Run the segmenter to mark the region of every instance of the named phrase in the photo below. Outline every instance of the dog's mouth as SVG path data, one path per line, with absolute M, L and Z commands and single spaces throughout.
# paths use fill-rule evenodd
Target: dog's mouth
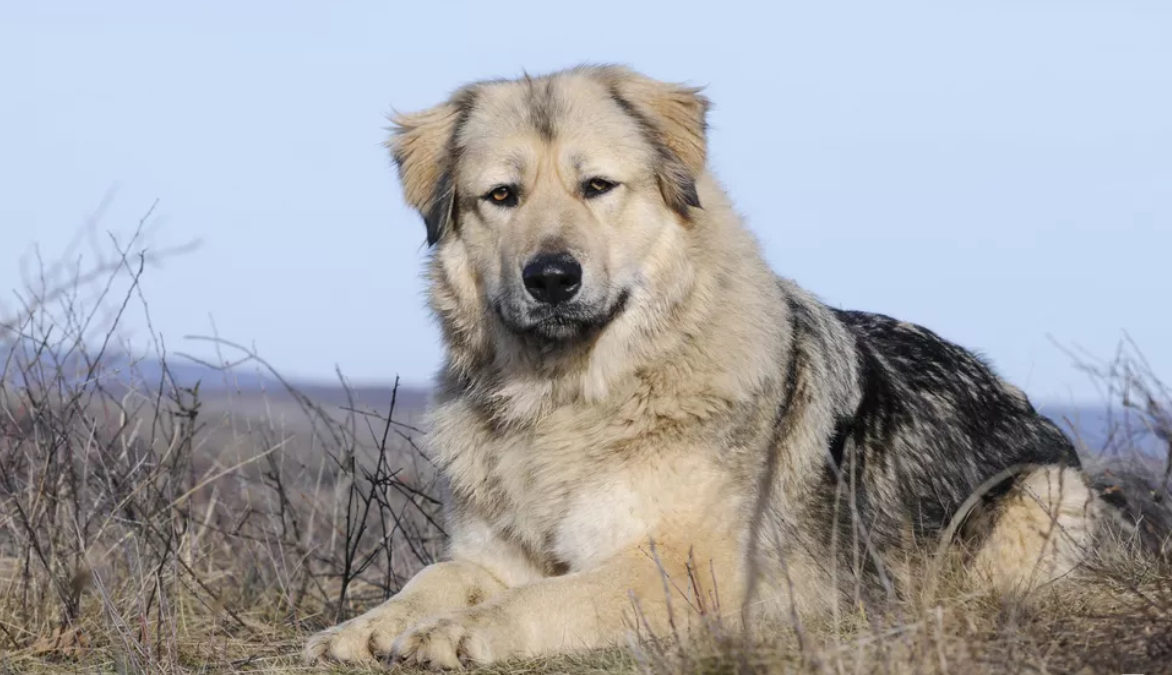
M 625 288 L 610 304 L 603 308 L 596 308 L 573 302 L 562 305 L 549 306 L 545 305 L 528 307 L 519 318 L 506 310 L 500 302 L 496 303 L 496 310 L 504 325 L 512 332 L 518 335 L 546 342 L 562 343 L 583 340 L 597 334 L 615 320 L 625 309 L 631 293 Z

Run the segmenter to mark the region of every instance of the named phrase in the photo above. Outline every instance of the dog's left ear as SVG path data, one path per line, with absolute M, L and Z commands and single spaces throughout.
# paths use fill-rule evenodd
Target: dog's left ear
M 688 208 L 701 208 L 695 181 L 705 169 L 707 150 L 707 114 L 712 104 L 702 93 L 702 88 L 655 80 L 626 69 L 610 69 L 612 95 L 623 108 L 638 120 L 650 138 L 660 156 L 657 171 L 659 186 L 667 204 L 684 218 L 689 218 Z
M 406 202 L 422 214 L 426 228 L 428 245 L 434 245 L 453 227 L 456 214 L 456 193 L 454 183 L 456 153 L 456 135 L 471 107 L 473 96 L 470 90 L 455 93 L 447 102 L 423 111 L 406 114 L 394 114 L 391 118 L 391 135 L 385 144 L 397 166 Z

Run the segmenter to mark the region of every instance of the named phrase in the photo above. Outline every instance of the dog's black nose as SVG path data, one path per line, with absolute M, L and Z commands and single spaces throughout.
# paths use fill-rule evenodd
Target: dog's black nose
M 540 302 L 555 305 L 572 298 L 580 288 L 582 273 L 581 265 L 568 253 L 538 255 L 525 266 L 522 272 L 523 282 L 530 295 Z

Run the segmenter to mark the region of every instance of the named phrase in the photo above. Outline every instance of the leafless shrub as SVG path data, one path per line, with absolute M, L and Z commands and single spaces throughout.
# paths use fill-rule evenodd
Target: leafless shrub
M 299 632 L 334 622 L 362 606 L 389 596 L 419 568 L 434 559 L 443 541 L 432 469 L 419 455 L 413 439 L 420 430 L 400 420 L 397 384 L 382 401 L 360 400 L 339 373 L 345 405 L 317 402 L 288 382 L 250 349 L 213 337 L 225 385 L 247 365 L 263 369 L 276 387 L 258 392 L 180 380 L 173 365 L 185 356 L 168 352 L 163 337 L 154 331 L 141 281 L 147 269 L 189 249 L 183 246 L 152 254 L 146 246 L 149 216 L 123 242 L 112 234 L 89 255 L 47 264 L 37 256 L 36 270 L 15 293 L 17 308 L 0 315 L 0 654 L 0 668 L 50 663 L 105 663 L 122 672 L 183 672 L 193 660 L 233 668 L 281 657 Z M 123 329 L 132 314 L 149 328 L 146 355 L 138 356 Z M 223 359 L 225 349 L 240 352 L 236 361 Z
M 1109 359 L 1098 358 L 1081 349 L 1062 347 L 1072 359 L 1075 368 L 1087 375 L 1106 401 L 1102 415 L 1103 437 L 1095 448 L 1083 440 L 1084 455 L 1095 479 L 1095 485 L 1116 509 L 1125 531 L 1114 536 L 1130 537 L 1132 546 L 1172 558 L 1172 410 L 1172 390 L 1156 373 L 1140 348 L 1129 335 L 1125 335 Z M 1067 419 L 1070 433 L 1077 434 L 1078 421 Z

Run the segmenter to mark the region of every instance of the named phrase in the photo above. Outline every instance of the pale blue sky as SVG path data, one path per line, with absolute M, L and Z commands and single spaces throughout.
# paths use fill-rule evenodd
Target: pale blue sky
M 381 144 L 386 112 L 429 107 L 465 80 L 555 69 L 583 61 L 627 63 L 653 76 L 705 85 L 715 102 L 710 139 L 712 163 L 777 268 L 835 305 L 886 312 L 920 322 L 991 357 L 999 369 L 1044 401 L 1086 400 L 1093 391 L 1046 335 L 1107 355 L 1127 329 L 1167 377 L 1172 369 L 1172 1 L 992 0 L 962 2 L 506 2 L 141 2 L 7 2 L 0 14 L 0 290 L 17 285 L 17 258 L 37 241 L 48 256 L 60 249 L 113 185 L 119 189 L 103 225 L 125 232 L 156 197 L 163 220 L 159 243 L 203 238 L 203 248 L 148 275 L 145 288 L 156 326 L 172 348 L 207 353 L 181 336 L 209 332 L 213 318 L 222 336 L 250 343 L 293 376 L 330 377 L 336 364 L 355 379 L 426 382 L 439 360 L 437 334 L 422 306 L 423 225 L 405 206 Z

